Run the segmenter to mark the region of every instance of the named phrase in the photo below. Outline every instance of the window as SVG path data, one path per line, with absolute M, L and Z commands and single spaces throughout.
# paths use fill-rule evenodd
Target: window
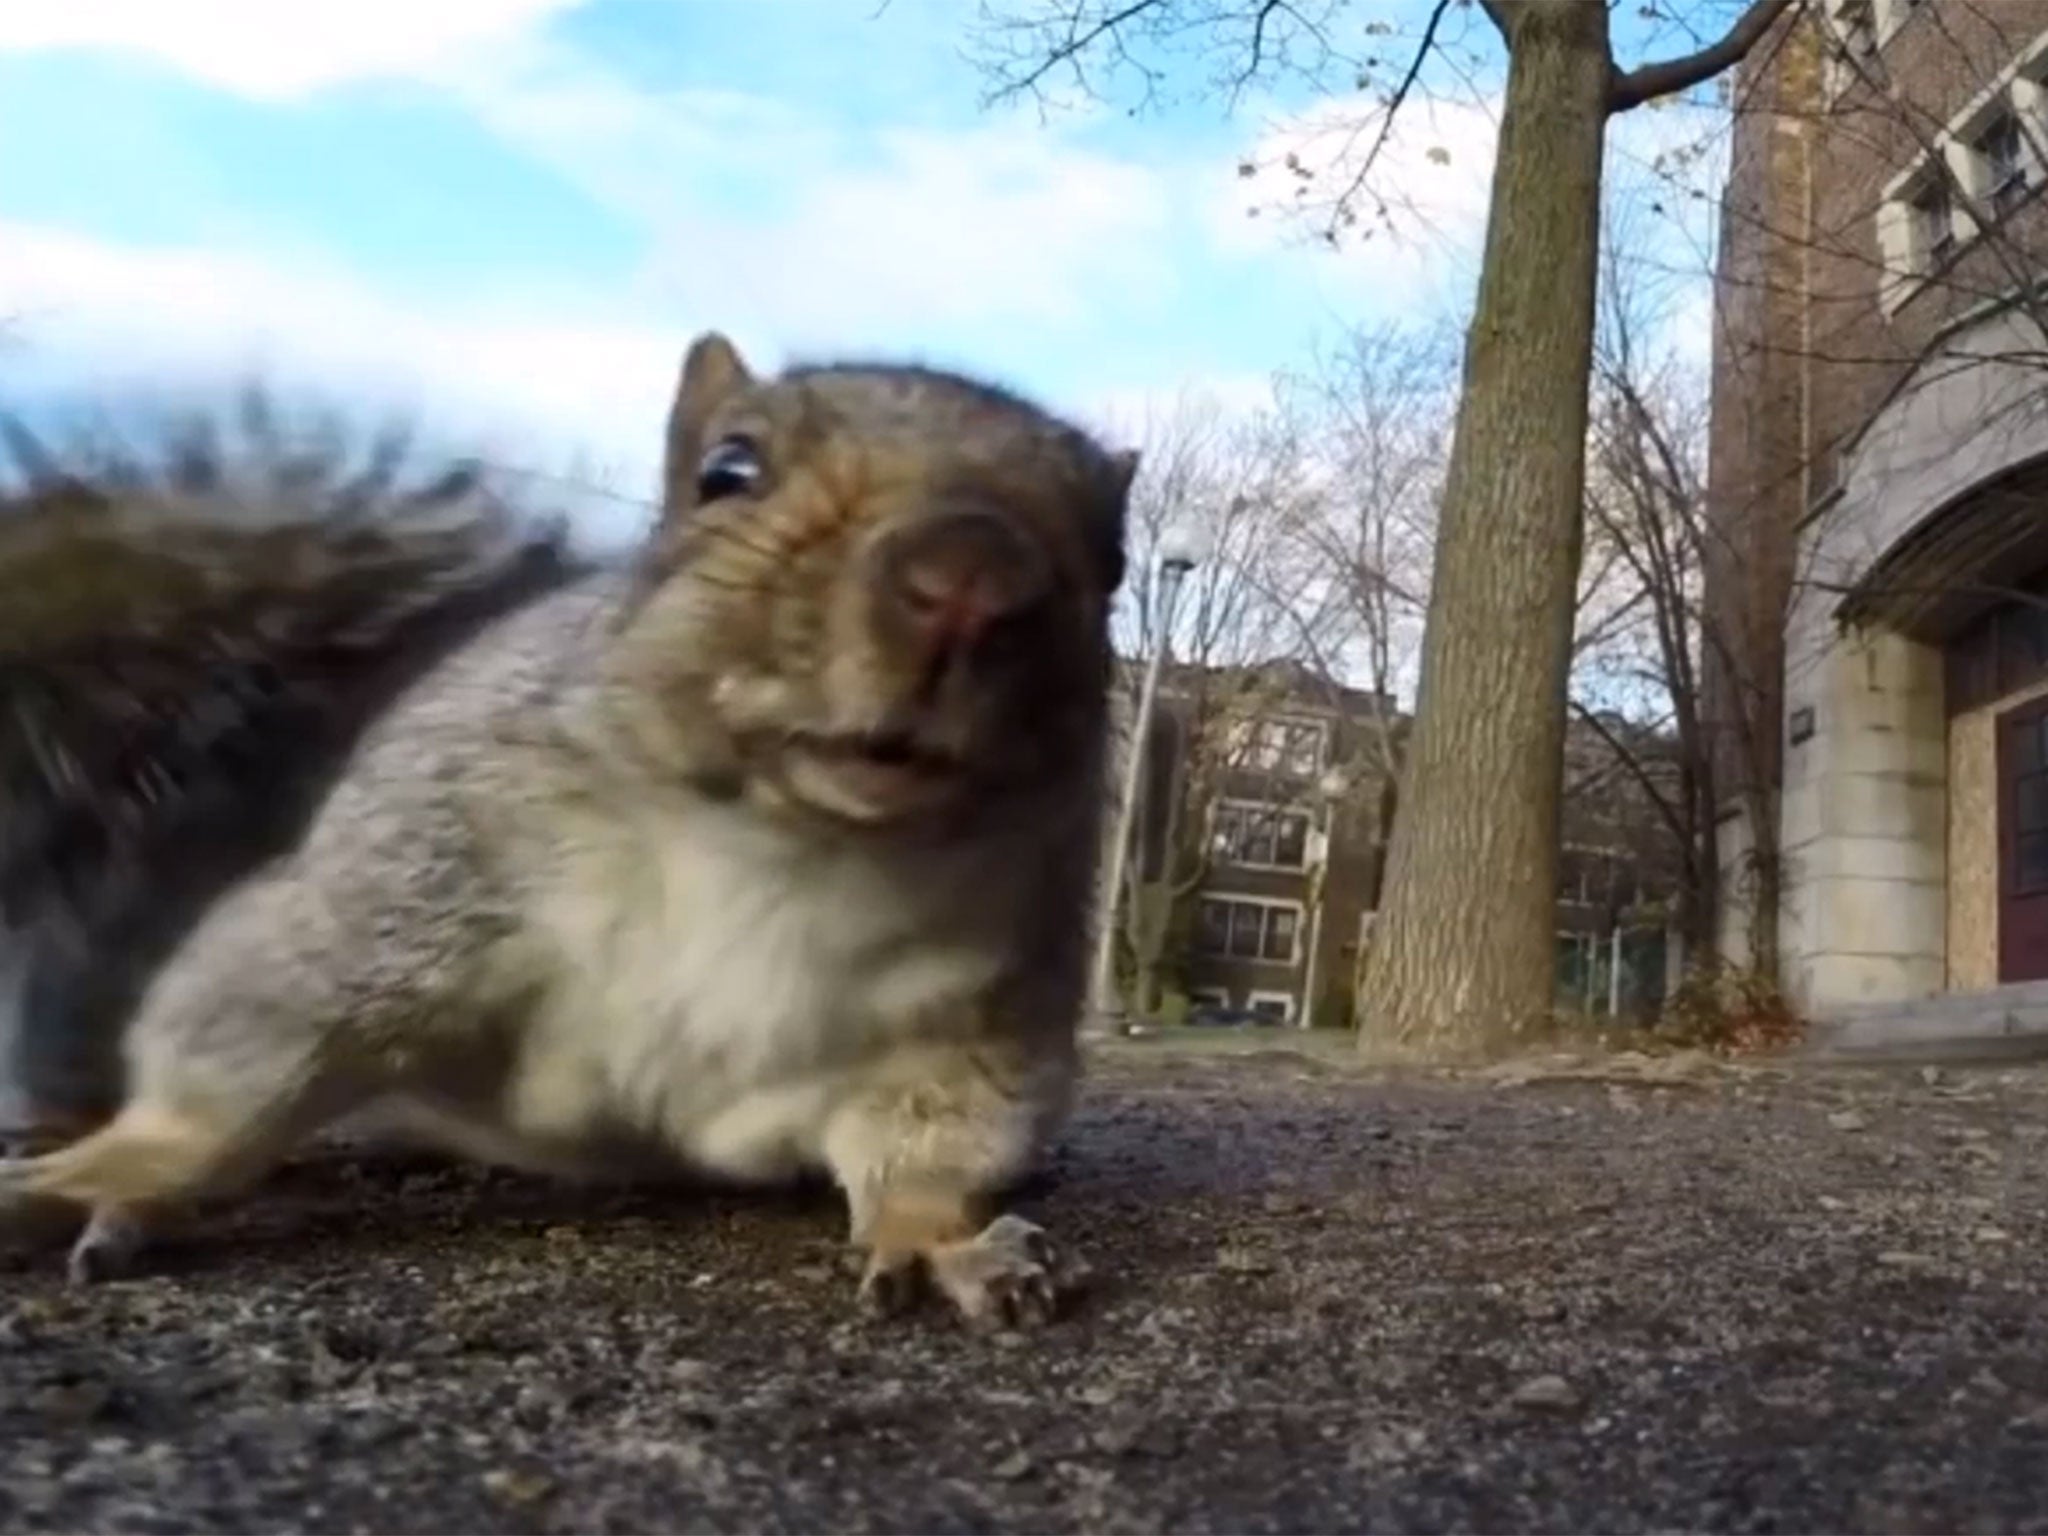
M 1583 851 L 1567 847 L 1560 850 L 1558 864 L 1558 900 L 1568 904 L 1583 904 L 1588 901 L 1591 882 L 1589 876 L 1590 855 Z
M 1953 211 L 1947 183 L 1936 173 L 1911 200 L 1916 245 L 1924 271 L 1939 267 L 1952 253 L 1956 243 L 1953 224 Z
M 1623 856 L 1613 851 L 1567 846 L 1560 850 L 1558 870 L 1558 900 L 1567 905 L 1604 907 L 1611 903 L 1622 910 L 1635 905 L 1640 895 L 1634 870 Z
M 2011 654 L 2020 676 L 2028 677 L 2048 667 L 2048 609 L 2035 602 L 2014 602 L 1998 615 L 1999 637 Z
M 2011 739 L 2013 787 L 2012 813 L 2014 830 L 2013 895 L 2026 895 L 2048 889 L 2048 715 L 2017 726 Z
M 1321 768 L 1325 730 L 1320 722 L 1278 719 L 1267 719 L 1242 724 L 1232 732 L 1233 754 L 1240 765 L 1247 768 L 1302 777 L 1312 776 Z
M 2022 136 L 2017 119 L 2010 112 L 2001 112 L 1977 139 L 1974 147 L 1984 164 L 1986 196 L 1991 207 L 2000 214 L 2006 213 L 2024 197 L 2028 180 Z
M 1199 952 L 1212 957 L 1253 960 L 1284 964 L 1294 964 L 1301 911 L 1295 905 L 1254 899 L 1204 897 L 1199 904 L 1196 941 Z
M 1882 15 L 1884 23 L 1879 41 L 1888 41 L 1892 34 L 1923 7 L 1924 0 L 1884 0 Z
M 1875 46 L 1875 25 L 1871 0 L 1841 0 L 1834 8 L 1835 29 L 1844 52 L 1860 56 L 1869 54 Z
M 1838 97 L 1860 77 L 1866 66 L 1860 62 L 1874 53 L 1876 48 L 1875 22 L 1870 0 L 1833 0 L 1828 9 L 1830 26 L 1823 54 L 1823 86 L 1826 99 L 1831 101 Z
M 1215 808 L 1212 850 L 1217 861 L 1244 866 L 1299 869 L 1306 867 L 1309 820 L 1307 812 L 1270 805 L 1225 801 Z
M 1571 1006 L 1579 1005 L 1587 995 L 1594 963 L 1594 940 L 1586 935 L 1570 931 L 1559 931 L 1556 936 L 1556 985 L 1558 998 Z

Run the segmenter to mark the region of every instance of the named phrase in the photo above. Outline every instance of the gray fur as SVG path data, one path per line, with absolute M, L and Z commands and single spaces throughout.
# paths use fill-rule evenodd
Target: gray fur
M 492 618 L 577 575 L 561 529 L 513 508 L 474 466 L 451 465 L 406 483 L 400 438 L 374 440 L 361 463 L 349 463 L 332 432 L 285 433 L 261 395 L 250 396 L 233 437 L 206 420 L 182 425 L 145 458 L 104 440 L 44 445 L 10 422 L 9 441 L 24 482 L 0 500 L 0 978 L 0 1128 L 106 1115 L 121 1098 L 120 1033 L 148 981 L 202 913 L 232 884 L 296 843 L 358 734 L 412 680 Z
M 927 370 L 804 373 L 759 386 L 722 339 L 709 338 L 688 358 L 669 440 L 692 454 L 719 432 L 752 431 L 787 488 L 673 505 L 651 543 L 663 560 L 525 587 L 358 709 L 359 728 L 323 743 L 325 776 L 276 845 L 244 854 L 149 980 L 123 1033 L 126 1099 L 110 1125 L 4 1175 L 15 1207 L 55 1198 L 93 1213 L 73 1270 L 94 1273 L 176 1208 L 244 1185 L 338 1113 L 389 1099 L 436 1117 L 452 1146 L 573 1173 L 607 1166 L 615 1146 L 748 1179 L 819 1167 L 841 1183 L 875 1298 L 919 1263 L 964 1315 L 982 1322 L 1047 1316 L 1057 1291 L 1043 1235 L 1010 1217 L 976 1233 L 967 1215 L 1038 1156 L 1071 1102 L 1106 726 L 1107 607 L 1121 569 L 1123 504 L 1133 464 L 1013 397 Z M 1026 562 L 1035 576 L 1010 638 L 929 626 L 883 556 L 901 531 L 957 530 L 962 495 L 1011 533 L 975 543 L 983 581 Z

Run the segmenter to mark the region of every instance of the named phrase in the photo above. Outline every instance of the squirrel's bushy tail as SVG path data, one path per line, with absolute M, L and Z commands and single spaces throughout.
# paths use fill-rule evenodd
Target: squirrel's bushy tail
M 207 417 L 176 424 L 146 456 L 99 438 L 55 449 L 9 419 L 0 424 L 16 473 L 0 497 L 0 1130 L 14 1099 L 95 1118 L 113 1106 L 119 1030 L 148 976 L 224 887 L 295 842 L 359 733 L 406 684 L 486 622 L 578 575 L 565 526 L 524 515 L 477 464 L 444 464 L 408 482 L 404 434 L 382 435 L 358 458 L 330 422 L 288 434 L 263 394 L 250 390 L 228 424 Z

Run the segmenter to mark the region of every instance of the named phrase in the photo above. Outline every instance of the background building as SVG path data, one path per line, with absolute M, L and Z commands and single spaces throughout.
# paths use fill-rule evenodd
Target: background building
M 1348 1028 L 1382 878 L 1386 836 L 1395 810 L 1394 774 L 1409 722 L 1388 696 L 1345 686 L 1296 660 L 1239 668 L 1170 667 L 1162 678 L 1141 785 L 1129 901 L 1120 909 L 1127 990 L 1134 1015 L 1173 1017 L 1191 1007 L 1249 1010 L 1281 1024 Z M 1558 912 L 1561 1005 L 1593 1013 L 1654 1011 L 1676 956 L 1666 937 L 1672 858 L 1671 837 L 1602 733 L 1577 722 L 1570 732 Z M 1657 772 L 1657 747 L 1617 719 L 1603 727 L 1628 739 L 1632 760 Z M 1128 678 L 1118 697 L 1127 722 L 1136 682 Z
M 1720 557 L 1709 564 L 1709 605 L 1734 641 L 1711 680 L 1725 807 L 1724 931 L 1734 951 L 1776 962 L 1793 1001 L 1816 1015 L 2048 977 L 2048 629 L 2037 595 L 2048 590 L 2048 338 L 2040 279 L 2047 216 L 2038 194 L 2048 162 L 2048 0 L 1969 6 L 1922 0 L 1829 0 L 1801 10 L 1734 80 L 1737 112 L 1717 287 L 1709 510 Z

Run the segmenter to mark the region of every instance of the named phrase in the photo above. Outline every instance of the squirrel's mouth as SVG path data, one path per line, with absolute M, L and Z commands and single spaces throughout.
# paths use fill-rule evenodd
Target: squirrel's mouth
M 784 740 L 783 769 L 791 791 L 817 808 L 844 818 L 870 824 L 897 819 L 950 802 L 962 787 L 966 767 L 958 758 L 930 747 L 904 731 L 859 733 L 793 733 Z

